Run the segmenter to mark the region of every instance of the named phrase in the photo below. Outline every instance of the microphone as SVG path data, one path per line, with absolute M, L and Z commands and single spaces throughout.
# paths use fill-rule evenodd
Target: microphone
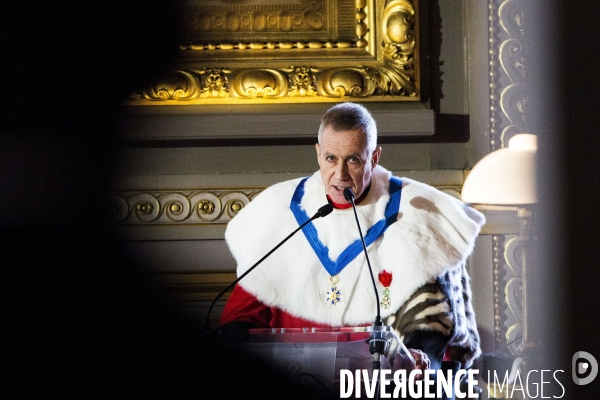
M 346 200 L 354 205 L 354 197 L 355 199 L 354 193 L 351 188 L 348 187 L 343 190 L 343 194 Z
M 230 290 L 240 281 L 269 256 L 294 235 L 305 226 L 312 221 L 318 218 L 327 216 L 333 211 L 333 207 L 329 204 L 327 204 L 318 209 L 318 210 L 311 218 L 302 224 L 278 244 L 244 273 L 235 280 L 233 282 L 217 295 L 210 305 L 205 317 L 202 327 L 202 329 L 206 331 L 210 330 L 209 318 L 213 308 L 218 300 L 226 293 Z
M 324 217 L 330 214 L 333 210 L 333 206 L 329 204 L 327 204 L 318 209 L 318 210 L 316 214 L 309 220 L 311 221 L 315 219 L 320 217 Z M 300 227 L 302 227 L 307 223 L 305 223 Z

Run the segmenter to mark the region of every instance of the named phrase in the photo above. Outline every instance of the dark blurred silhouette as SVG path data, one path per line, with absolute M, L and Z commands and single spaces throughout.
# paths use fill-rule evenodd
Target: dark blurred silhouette
M 276 372 L 238 354 L 217 348 L 216 343 L 203 338 L 199 327 L 176 314 L 143 278 L 143 267 L 119 253 L 105 202 L 110 189 L 111 160 L 123 99 L 131 91 L 161 73 L 173 59 L 177 43 L 175 10 L 167 1 L 105 0 L 101 1 L 3 2 L 0 12 L 2 68 L 0 138 L 0 297 L 2 345 L 0 398 L 7 399 L 77 398 L 126 399 L 234 398 L 245 399 L 306 397 L 307 393 Z

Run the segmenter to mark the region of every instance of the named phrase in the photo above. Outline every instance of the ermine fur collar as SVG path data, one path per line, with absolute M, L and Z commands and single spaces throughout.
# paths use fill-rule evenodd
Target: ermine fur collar
M 399 211 L 396 220 L 381 237 L 367 248 L 381 301 L 383 288 L 377 277 L 380 271 L 386 270 L 393 275 L 390 287 L 391 306 L 387 309 L 380 308 L 383 319 L 395 312 L 416 289 L 448 270 L 463 263 L 472 251 L 484 219 L 483 215 L 458 200 L 427 185 L 405 178 L 401 178 L 403 184 Z M 351 326 L 368 324 L 373 321 L 376 311 L 376 300 L 366 260 L 362 253 L 349 263 L 338 275 L 341 301 L 333 306 L 325 302 L 325 292 L 330 289 L 329 274 L 322 265 L 302 232 L 298 232 L 238 284 L 267 305 L 279 308 L 295 316 L 332 326 Z M 238 264 L 237 270 L 238 276 L 242 274 L 295 229 L 298 224 L 290 208 L 291 198 L 301 178 L 275 184 L 263 191 L 229 222 L 225 236 L 228 245 Z M 329 216 L 313 220 L 320 241 L 329 248 L 329 256 L 333 261 L 351 243 L 360 238 L 352 209 L 335 210 Z M 370 192 L 356 209 L 363 234 L 383 216 L 390 196 L 388 191 L 390 172 L 377 165 L 373 172 Z M 325 188 L 318 170 L 305 183 L 305 192 L 300 204 L 310 218 L 327 202 Z

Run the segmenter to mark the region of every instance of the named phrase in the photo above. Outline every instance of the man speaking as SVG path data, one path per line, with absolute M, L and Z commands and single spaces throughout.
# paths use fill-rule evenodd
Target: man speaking
M 459 361 L 467 368 L 480 353 L 479 340 L 470 299 L 471 295 L 465 264 L 485 219 L 481 214 L 458 200 L 427 185 L 405 178 L 397 178 L 378 164 L 382 149 L 377 146 L 377 131 L 374 119 L 364 107 L 353 103 L 341 103 L 329 109 L 322 118 L 316 148 L 319 170 L 311 176 L 278 183 L 266 189 L 243 209 L 228 225 L 225 238 L 237 264 L 237 274 L 241 275 L 291 231 L 307 220 L 324 204 L 330 203 L 335 209 L 329 216 L 311 222 L 236 286 L 227 302 L 220 321 L 222 330 L 275 327 L 280 328 L 364 326 L 372 325 L 377 307 L 373 286 L 351 204 L 344 196 L 344 189 L 350 188 L 355 196 L 356 210 L 372 266 L 380 301 L 381 315 L 411 349 L 418 366 L 426 367 L 428 357 L 433 368 L 438 368 L 443 358 Z

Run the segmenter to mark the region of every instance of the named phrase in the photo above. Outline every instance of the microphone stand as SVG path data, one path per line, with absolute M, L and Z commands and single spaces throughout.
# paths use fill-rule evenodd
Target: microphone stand
M 351 203 L 354 213 L 365 256 L 369 270 L 376 298 L 376 316 L 369 341 L 369 350 L 373 357 L 373 374 L 376 370 L 381 371 L 381 357 L 384 353 L 389 343 L 383 336 L 383 325 L 380 313 L 380 303 L 379 296 L 376 285 L 366 246 L 357 214 L 354 198 L 354 194 L 351 188 L 345 188 L 343 192 L 345 199 Z M 380 386 L 381 372 L 379 372 L 379 380 L 377 381 L 376 394 L 376 399 L 378 399 L 380 395 Z
M 369 339 L 369 350 L 373 357 L 373 371 L 379 370 L 379 378 L 377 382 L 375 398 L 379 400 L 380 396 L 381 368 L 381 357 L 389 346 L 390 342 L 390 337 L 395 338 L 400 348 L 406 355 L 413 365 L 416 365 L 416 362 L 404 344 L 391 328 L 383 326 L 380 311 L 380 301 L 375 281 L 366 246 L 358 218 L 354 198 L 354 194 L 351 188 L 345 188 L 343 192 L 346 200 L 351 203 L 362 243 L 365 256 L 369 270 L 376 298 L 376 316 L 371 335 Z
M 210 323 L 209 321 L 210 315 L 217 301 L 226 293 L 230 290 L 240 281 L 253 270 L 269 256 L 305 226 L 312 221 L 318 218 L 327 216 L 333 211 L 333 207 L 329 203 L 319 208 L 316 214 L 297 228 L 251 267 L 236 279 L 215 297 L 210 305 L 203 322 L 202 329 L 205 332 L 210 332 Z

